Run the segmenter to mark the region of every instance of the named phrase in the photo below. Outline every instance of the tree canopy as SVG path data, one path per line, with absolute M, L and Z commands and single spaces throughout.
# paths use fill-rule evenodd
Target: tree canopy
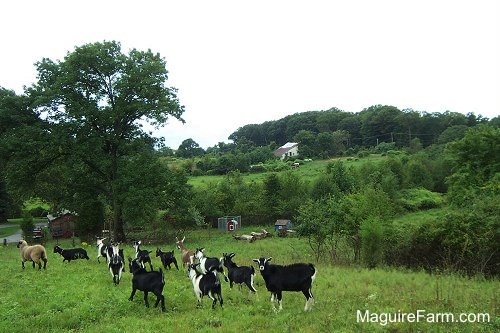
M 123 206 L 131 197 L 136 199 L 135 204 L 145 211 L 158 207 L 156 198 L 161 188 L 160 178 L 155 175 L 158 171 L 152 172 L 155 162 L 150 157 L 157 140 L 143 129 L 145 123 L 160 128 L 171 116 L 181 121 L 184 108 L 179 102 L 176 89 L 165 85 L 168 78 L 165 60 L 157 53 L 133 49 L 126 53 L 122 52 L 120 42 L 108 41 L 78 46 L 60 62 L 45 58 L 37 63 L 38 81 L 26 92 L 31 102 L 31 106 L 46 124 L 41 134 L 46 136 L 46 141 L 38 141 L 37 150 L 45 153 L 46 162 L 36 170 L 24 170 L 26 175 L 43 176 L 44 182 L 52 184 L 50 188 L 41 189 L 65 194 L 58 197 L 61 205 L 76 205 L 75 201 L 67 198 L 91 197 L 98 198 L 111 207 L 113 228 L 117 240 L 124 240 L 123 226 L 127 216 Z M 138 208 L 128 213 L 129 217 L 136 215 Z M 24 156 L 41 156 L 33 151 Z M 33 177 L 19 177 L 16 179 L 29 179 Z

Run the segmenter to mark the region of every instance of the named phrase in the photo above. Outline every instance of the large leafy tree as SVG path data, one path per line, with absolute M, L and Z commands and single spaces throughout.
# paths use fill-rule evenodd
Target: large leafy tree
M 175 89 L 166 85 L 168 77 L 165 60 L 157 53 L 133 49 L 123 54 L 120 43 L 113 41 L 105 41 L 77 47 L 61 61 L 44 59 L 36 64 L 38 72 L 38 82 L 26 91 L 34 102 L 34 108 L 44 115 L 50 129 L 51 136 L 57 139 L 52 146 L 52 168 L 58 168 L 63 172 L 67 193 L 93 191 L 111 207 L 114 233 L 117 240 L 123 240 L 126 219 L 130 197 L 143 198 L 134 204 L 144 204 L 147 210 L 153 209 L 151 202 L 157 192 L 149 189 L 161 190 L 151 167 L 140 167 L 141 156 L 148 156 L 157 140 L 142 128 L 144 124 L 161 127 L 171 116 L 180 120 L 185 108 L 179 104 Z M 137 216 L 138 206 L 129 215 Z M 145 158 L 145 163 L 149 163 L 151 159 Z

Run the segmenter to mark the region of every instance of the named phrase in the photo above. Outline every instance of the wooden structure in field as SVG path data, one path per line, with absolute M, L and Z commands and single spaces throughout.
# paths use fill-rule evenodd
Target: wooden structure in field
M 48 222 L 48 226 L 51 234 L 53 238 L 69 238 L 73 236 L 75 231 L 76 222 L 77 216 L 69 211 L 66 210 L 56 215 L 51 214 L 47 215 Z

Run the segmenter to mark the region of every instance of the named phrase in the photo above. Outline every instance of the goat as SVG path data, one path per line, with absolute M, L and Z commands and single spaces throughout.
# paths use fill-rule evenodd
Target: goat
M 165 284 L 164 275 L 162 270 L 160 267 L 159 272 L 155 271 L 151 271 L 149 272 L 144 269 L 138 261 L 138 259 L 132 260 L 130 257 L 128 258 L 130 271 L 133 275 L 132 280 L 132 291 L 129 300 L 132 301 L 135 294 L 137 290 L 144 291 L 144 299 L 146 307 L 149 308 L 148 296 L 148 292 L 151 292 L 156 295 L 157 298 L 154 306 L 157 307 L 160 301 L 161 305 L 162 312 L 166 312 L 165 305 L 165 300 L 163 294 L 163 289 Z
M 181 250 L 181 257 L 184 267 L 193 263 L 194 253 L 193 251 L 189 250 L 185 247 L 183 243 L 185 239 L 185 237 L 184 236 L 182 240 L 179 240 L 176 236 L 176 245 L 179 250 Z
M 63 262 L 67 260 L 69 262 L 72 260 L 80 259 L 85 259 L 89 260 L 90 259 L 87 254 L 86 250 L 82 248 L 67 249 L 63 249 L 58 245 L 57 244 L 54 248 L 54 253 L 59 253 L 63 258 Z
M 110 245 L 103 242 L 106 238 L 104 238 L 96 237 L 97 255 L 97 259 L 100 264 L 100 260 L 99 259 L 101 256 L 106 258 L 106 259 L 108 263 L 108 257 L 107 255 L 108 249 L 110 246 Z
M 228 272 L 228 276 L 230 284 L 230 288 L 232 288 L 234 283 L 238 284 L 241 287 L 244 282 L 251 292 L 255 293 L 257 290 L 254 288 L 253 283 L 255 275 L 255 271 L 253 266 L 239 266 L 231 260 L 236 255 L 233 253 L 227 254 L 223 252 L 223 265 L 227 268 Z
M 35 263 L 38 264 L 39 270 L 41 270 L 41 261 L 45 262 L 44 263 L 43 268 L 46 269 L 47 260 L 47 256 L 46 249 L 42 245 L 38 244 L 29 246 L 25 240 L 20 240 L 17 245 L 17 248 L 19 248 L 22 261 L 22 267 L 24 270 L 26 261 L 32 261 L 33 265 L 33 268 L 35 268 Z
M 197 298 L 197 306 L 201 306 L 203 296 L 206 295 L 212 299 L 212 309 L 216 307 L 217 298 L 221 307 L 223 306 L 223 301 L 221 289 L 221 284 L 219 278 L 215 272 L 210 272 L 206 274 L 202 274 L 196 271 L 196 266 L 201 265 L 198 263 L 196 264 L 190 264 L 188 267 L 188 274 L 192 282 L 195 295 Z
M 262 232 L 251 232 L 251 235 L 255 237 L 255 239 L 260 239 L 264 238 L 269 237 L 272 235 L 264 229 L 262 229 Z
M 111 246 L 111 254 L 108 250 L 108 268 L 113 278 L 113 281 L 116 287 L 118 285 L 121 279 L 121 275 L 125 270 L 125 264 L 123 254 L 123 250 L 119 248 L 119 244 Z
M 174 255 L 174 251 L 168 252 L 164 252 L 159 248 L 157 248 L 156 253 L 156 257 L 160 257 L 162 263 L 164 268 L 167 269 L 171 269 L 170 264 L 174 264 L 177 269 L 178 270 L 179 270 L 178 266 L 177 261 Z
M 262 257 L 258 259 L 252 259 L 259 265 L 259 269 L 265 282 L 267 290 L 271 292 L 271 302 L 275 311 L 274 301 L 277 297 L 279 304 L 279 310 L 282 310 L 282 291 L 302 291 L 302 292 L 306 298 L 305 311 L 309 310 L 314 302 L 314 298 L 311 291 L 312 285 L 316 275 L 316 270 L 313 264 L 297 263 L 285 266 L 279 265 L 274 265 L 269 263 L 273 257 L 267 258 Z
M 145 267 L 145 263 L 148 262 L 150 267 L 151 272 L 153 269 L 152 262 L 149 254 L 153 251 L 142 250 L 140 249 L 141 241 L 139 240 L 140 241 L 135 241 L 133 242 L 133 246 L 135 250 L 135 259 L 138 259 L 138 261 L 144 269 Z
M 197 248 L 195 252 L 195 256 L 199 261 L 200 266 L 202 274 L 206 274 L 208 272 L 214 271 L 214 270 L 224 275 L 224 278 L 227 283 L 228 279 L 224 272 L 224 270 L 222 264 L 222 258 L 206 257 L 205 258 L 204 252 L 204 248 Z
M 256 239 L 256 237 L 252 235 L 233 235 L 233 238 L 237 240 L 243 240 L 251 242 L 254 242 Z

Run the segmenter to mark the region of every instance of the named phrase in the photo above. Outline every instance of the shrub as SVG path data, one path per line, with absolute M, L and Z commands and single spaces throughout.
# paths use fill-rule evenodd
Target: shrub
M 23 233 L 23 238 L 26 239 L 30 239 L 33 233 L 33 230 L 35 226 L 34 223 L 33 218 L 28 210 L 23 212 L 22 220 L 20 224 L 21 229 Z
M 441 207 L 444 203 L 443 197 L 438 193 L 432 192 L 426 189 L 422 188 L 414 188 L 400 191 L 400 196 L 399 201 L 403 208 L 410 211 L 414 211 Z

